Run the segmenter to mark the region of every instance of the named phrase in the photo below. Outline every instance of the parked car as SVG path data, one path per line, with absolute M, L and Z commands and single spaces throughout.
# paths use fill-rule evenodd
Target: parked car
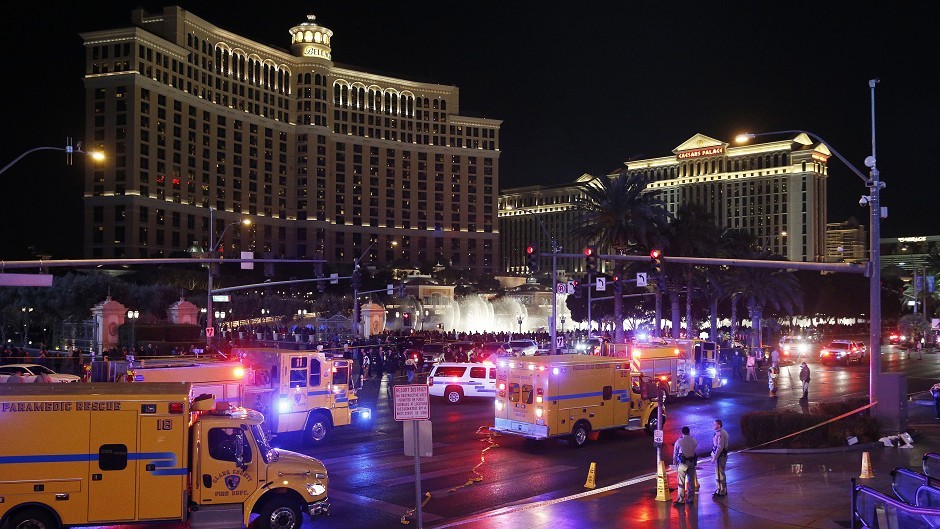
M 888 340 L 887 341 L 889 345 L 899 345 L 901 342 L 901 336 L 899 332 L 895 331 L 891 331 L 888 336 Z
M 513 354 L 521 356 L 528 356 L 535 355 L 539 348 L 536 341 L 529 339 L 522 339 L 518 340 L 510 340 L 509 345 Z
M 47 367 L 37 364 L 7 364 L 0 367 L 0 383 L 5 383 L 11 375 L 18 372 L 23 374 L 26 378 L 25 382 L 34 382 L 37 376 L 41 373 L 49 375 L 53 382 L 60 383 L 66 383 L 81 382 L 81 377 L 75 375 L 58 373 Z
M 447 346 L 443 343 L 426 343 L 421 348 L 423 359 L 426 364 L 429 365 L 444 361 L 445 353 Z
M 464 397 L 494 397 L 496 393 L 496 367 L 489 363 L 466 363 L 444 362 L 434 366 L 428 378 L 429 395 L 446 398 L 450 404 L 456 404 L 462 401 Z
M 855 362 L 860 362 L 865 358 L 866 352 L 866 347 L 864 343 L 860 341 L 846 340 L 834 340 L 820 351 L 820 360 L 823 365 L 828 365 L 834 363 L 840 363 L 844 365 Z

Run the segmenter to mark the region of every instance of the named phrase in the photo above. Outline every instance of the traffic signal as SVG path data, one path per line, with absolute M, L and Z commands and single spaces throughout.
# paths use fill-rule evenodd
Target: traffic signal
M 388 296 L 392 296 L 394 293 L 394 284 L 387 284 L 387 289 L 386 293 Z
M 325 292 L 326 282 L 325 280 L 320 280 L 322 281 L 317 281 L 317 289 L 319 293 L 323 293 Z
M 624 266 L 621 264 L 617 264 L 615 268 L 613 280 L 614 286 L 614 292 L 618 295 L 622 294 L 623 290 Z
M 412 327 L 412 313 L 408 312 L 404 312 L 403 315 L 402 326 L 408 328 Z
M 323 262 L 315 262 L 314 265 L 315 277 L 319 279 L 324 277 L 323 272 Z M 317 287 L 319 293 L 325 293 L 326 282 L 324 281 L 316 281 Z
M 209 263 L 209 270 L 212 277 L 219 277 L 220 273 L 220 263 L 216 261 Z M 214 260 L 221 258 L 221 252 L 213 250 L 209 252 L 209 258 Z
M 588 246 L 584 249 L 586 272 L 590 275 L 594 275 L 597 271 L 597 250 L 596 246 L 592 245 Z
M 654 249 L 650 251 L 650 256 L 653 267 L 654 274 L 661 275 L 663 271 L 662 256 L 662 251 L 658 249 Z
M 274 263 L 270 262 L 264 262 L 264 273 L 265 277 L 270 278 L 275 276 L 274 268 Z M 268 251 L 263 254 L 265 260 L 273 259 L 273 252 Z
M 527 261 L 527 265 L 530 273 L 533 274 L 537 273 L 539 269 L 539 254 L 537 246 L 533 244 L 531 244 L 526 247 Z
M 581 286 L 579 282 L 580 281 L 575 280 L 571 282 L 573 283 L 573 285 L 575 298 L 580 299 L 582 296 Z
M 351 279 L 352 286 L 355 291 L 359 290 L 361 286 L 361 272 L 357 267 L 353 272 Z
M 405 298 L 407 294 L 406 293 L 405 283 L 403 282 L 402 282 L 399 287 L 399 297 L 401 298 Z

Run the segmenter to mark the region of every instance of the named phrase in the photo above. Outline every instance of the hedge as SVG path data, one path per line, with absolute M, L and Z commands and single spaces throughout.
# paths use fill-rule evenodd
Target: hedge
M 740 425 L 745 441 L 749 447 L 774 448 L 816 448 L 846 446 L 848 438 L 854 436 L 861 443 L 876 441 L 880 436 L 880 429 L 877 419 L 871 416 L 866 409 L 833 422 L 827 423 L 791 437 L 768 444 L 764 444 L 788 435 L 820 424 L 866 405 L 868 401 L 863 398 L 839 402 L 819 403 L 810 408 L 808 413 L 791 410 L 750 412 L 741 417 Z

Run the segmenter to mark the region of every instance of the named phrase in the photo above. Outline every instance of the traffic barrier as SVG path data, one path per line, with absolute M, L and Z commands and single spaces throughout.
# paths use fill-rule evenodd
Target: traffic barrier
M 596 488 L 595 478 L 596 470 L 596 462 L 591 462 L 588 473 L 586 482 L 584 487 L 588 489 L 592 489 Z
M 665 462 L 660 460 L 658 463 L 657 476 L 657 494 L 655 500 L 667 502 L 670 501 L 669 490 Z
M 862 460 L 861 473 L 859 478 L 863 479 L 874 478 L 874 474 L 871 467 L 870 454 L 867 450 L 862 455 Z

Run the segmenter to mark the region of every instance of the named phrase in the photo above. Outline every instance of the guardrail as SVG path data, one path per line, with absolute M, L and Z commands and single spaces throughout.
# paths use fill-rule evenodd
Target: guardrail
M 892 471 L 892 488 L 896 498 L 862 485 L 856 485 L 856 480 L 852 478 L 852 529 L 859 529 L 857 522 L 861 522 L 863 528 L 870 529 L 936 529 L 940 528 L 940 469 L 940 454 L 930 452 L 924 455 L 922 459 L 923 473 L 900 467 Z

